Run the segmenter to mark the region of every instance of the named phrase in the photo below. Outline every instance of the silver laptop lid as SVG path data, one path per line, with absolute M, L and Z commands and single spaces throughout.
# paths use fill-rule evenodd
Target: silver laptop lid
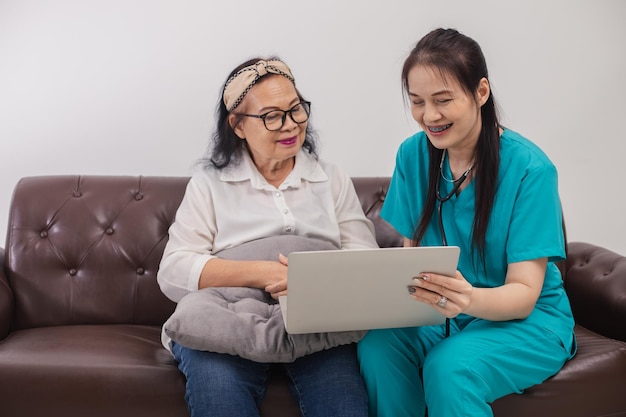
M 390 248 L 296 252 L 289 253 L 288 280 L 288 297 L 280 302 L 286 306 L 285 323 L 287 331 L 294 334 L 401 327 L 437 324 L 444 322 L 444 316 L 428 305 L 416 301 L 408 295 L 407 287 L 420 272 L 433 272 L 454 276 L 457 266 L 460 249 L 454 246 L 434 247 Z

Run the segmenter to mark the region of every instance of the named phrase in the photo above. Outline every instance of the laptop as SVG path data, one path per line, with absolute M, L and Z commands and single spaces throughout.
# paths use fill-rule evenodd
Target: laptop
M 452 275 L 456 272 L 460 250 L 457 246 L 437 246 L 433 247 L 411 247 L 293 252 L 288 255 L 288 294 L 279 298 L 286 331 L 291 334 L 314 333 L 406 327 L 439 324 L 444 322 L 445 317 L 432 307 L 417 301 L 409 296 L 407 287 L 420 272 L 430 272 Z

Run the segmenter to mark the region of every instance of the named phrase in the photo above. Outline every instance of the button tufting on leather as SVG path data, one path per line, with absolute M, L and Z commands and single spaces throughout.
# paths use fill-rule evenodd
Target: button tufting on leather
M 144 268 L 140 267 L 138 269 L 137 267 L 136 273 L 139 275 L 144 275 L 145 273 L 145 272 Z
M 77 274 L 77 270 L 73 268 L 69 270 L 69 274 L 72 276 L 75 276 Z
M 108 227 L 105 231 L 106 234 L 108 235 L 112 235 L 114 233 L 114 229 L 112 227 Z
M 134 198 L 138 201 L 143 199 L 143 197 L 144 197 L 142 193 L 137 193 Z
M 48 236 L 48 232 L 44 230 L 45 231 L 41 231 L 40 233 L 40 237 L 43 238 L 47 238 Z
M 74 191 L 73 193 L 73 197 L 77 198 L 82 196 L 82 193 L 79 191 Z

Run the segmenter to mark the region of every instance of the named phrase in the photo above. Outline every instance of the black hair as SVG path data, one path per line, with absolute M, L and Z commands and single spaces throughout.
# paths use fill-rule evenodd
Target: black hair
M 417 65 L 427 66 L 437 69 L 444 77 L 449 76 L 454 77 L 469 96 L 474 97 L 480 82 L 484 78 L 488 80 L 488 73 L 485 59 L 481 49 L 477 42 L 453 29 L 444 29 L 440 28 L 432 31 L 423 37 L 416 45 L 405 60 L 402 71 L 402 84 L 404 93 L 408 96 L 408 75 L 411 69 Z M 478 248 L 483 258 L 486 244 L 486 233 L 495 196 L 500 159 L 499 155 L 500 143 L 500 126 L 497 108 L 493 94 L 490 88 L 489 97 L 480 110 L 482 126 L 474 153 L 475 173 L 475 194 L 476 208 L 473 222 L 472 239 L 473 246 Z M 413 244 L 419 245 L 424 236 L 435 210 L 437 177 L 439 176 L 439 164 L 444 150 L 436 148 L 428 141 L 429 163 L 429 182 L 424 208 L 413 236 Z

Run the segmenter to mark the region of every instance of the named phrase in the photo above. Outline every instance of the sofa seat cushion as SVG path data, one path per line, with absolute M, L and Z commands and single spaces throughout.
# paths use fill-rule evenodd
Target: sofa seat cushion
M 511 394 L 492 403 L 496 415 L 507 415 L 507 417 L 524 417 L 536 414 L 536 410 L 540 409 L 544 415 L 576 417 L 624 415 L 626 403 L 623 381 L 626 370 L 626 342 L 607 338 L 597 334 L 577 324 L 575 330 L 578 347 L 575 357 L 566 363 L 560 372 L 540 385 L 527 389 L 524 395 Z M 593 387 L 605 387 L 600 390 Z M 590 391 L 594 399 L 590 400 Z
M 55 410 L 55 415 L 67 417 L 142 416 L 187 417 L 187 407 L 184 398 L 184 379 L 170 353 L 163 348 L 160 342 L 160 328 L 152 326 L 126 325 L 77 325 L 27 329 L 14 332 L 0 343 L 0 390 L 3 394 L 2 416 L 49 416 L 50 410 Z

